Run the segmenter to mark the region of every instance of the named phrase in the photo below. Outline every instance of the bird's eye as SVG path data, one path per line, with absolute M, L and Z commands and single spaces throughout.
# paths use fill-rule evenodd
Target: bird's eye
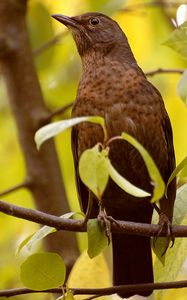
M 91 25 L 96 25 L 100 23 L 98 22 L 100 22 L 98 18 L 91 18 L 89 21 Z

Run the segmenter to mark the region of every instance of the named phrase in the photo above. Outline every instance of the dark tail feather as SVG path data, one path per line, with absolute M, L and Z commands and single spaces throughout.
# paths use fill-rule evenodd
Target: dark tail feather
M 113 277 L 114 285 L 138 284 L 141 283 L 152 283 L 153 281 L 152 257 L 151 253 L 150 238 L 144 237 L 114 234 L 112 235 L 113 253 Z M 123 298 L 127 298 L 132 296 L 136 293 L 130 292 L 128 293 L 120 293 L 119 296 Z M 138 293 L 139 295 L 144 296 L 148 296 L 152 293 L 152 289 L 148 291 L 143 291 Z

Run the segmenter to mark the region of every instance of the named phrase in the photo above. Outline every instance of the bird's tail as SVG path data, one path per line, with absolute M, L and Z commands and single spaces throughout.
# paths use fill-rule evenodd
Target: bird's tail
M 151 253 L 150 238 L 137 236 L 131 236 L 119 234 L 112 234 L 113 254 L 113 279 L 114 285 L 140 284 L 141 283 L 152 283 L 153 281 L 152 255 Z M 131 292 L 123 292 L 118 295 L 123 298 L 127 298 L 132 296 L 137 293 Z M 152 293 L 152 289 L 148 291 L 144 291 L 138 292 L 139 295 L 144 296 L 148 296 Z

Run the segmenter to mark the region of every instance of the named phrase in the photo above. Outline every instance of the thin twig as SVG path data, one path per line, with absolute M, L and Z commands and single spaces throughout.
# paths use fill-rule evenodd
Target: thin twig
M 30 186 L 31 182 L 30 180 L 25 180 L 25 181 L 12 187 L 7 189 L 7 190 L 0 192 L 0 197 L 7 195 L 11 193 L 19 190 L 23 188 L 28 188 Z
M 158 69 L 150 71 L 145 72 L 145 75 L 148 76 L 153 76 L 157 74 L 161 74 L 168 73 L 174 74 L 175 73 L 181 74 L 187 69 L 168 69 L 158 68 Z
M 8 203 L 0 200 L 0 211 L 8 215 L 34 222 L 40 224 L 45 225 L 56 228 L 58 230 L 62 230 L 78 232 L 86 232 L 86 225 L 83 220 L 79 220 L 67 219 L 41 212 L 41 211 L 25 208 Z M 115 232 L 123 234 L 130 234 L 142 236 L 158 236 L 160 225 L 132 222 L 115 220 L 115 222 L 111 221 L 111 232 Z M 172 227 L 172 233 L 174 237 L 187 237 L 187 225 L 182 225 L 178 226 L 176 225 Z M 162 236 L 166 236 L 168 232 L 161 232 L 159 235 Z
M 65 105 L 59 109 L 56 110 L 52 112 L 43 120 L 42 121 L 42 122 L 47 123 L 51 121 L 51 119 L 66 112 L 69 108 L 71 108 L 74 102 L 71 102 Z
M 33 51 L 33 55 L 36 56 L 40 55 L 41 54 L 45 51 L 49 49 L 51 47 L 58 43 L 60 39 L 66 35 L 67 35 L 68 31 L 62 31 L 53 38 L 48 41 L 42 45 L 38 48 L 34 50 Z
M 112 287 L 91 289 L 87 288 L 70 288 L 71 292 L 72 290 L 73 295 L 99 295 L 97 296 L 111 295 L 116 293 L 131 292 L 138 293 L 142 291 L 156 290 L 165 289 L 170 289 L 187 288 L 187 280 L 183 280 L 185 281 L 167 282 L 153 283 L 125 285 L 117 286 Z M 44 290 L 38 291 L 25 288 L 16 288 L 18 289 L 13 289 L 1 290 L 0 293 L 0 297 L 9 297 L 33 293 L 51 293 L 53 294 L 62 293 L 62 288 L 57 288 L 46 290 Z M 66 287 L 64 287 L 65 292 L 66 291 Z

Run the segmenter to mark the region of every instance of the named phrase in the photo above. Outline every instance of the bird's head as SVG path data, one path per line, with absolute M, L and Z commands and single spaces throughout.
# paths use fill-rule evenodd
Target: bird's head
M 80 55 L 82 56 L 90 50 L 99 51 L 106 53 L 115 48 L 128 45 L 128 43 L 125 35 L 117 23 L 117 22 L 105 15 L 98 13 L 88 13 L 73 17 L 70 17 L 58 14 L 52 15 L 52 17 L 65 25 L 71 31 L 77 46 Z

